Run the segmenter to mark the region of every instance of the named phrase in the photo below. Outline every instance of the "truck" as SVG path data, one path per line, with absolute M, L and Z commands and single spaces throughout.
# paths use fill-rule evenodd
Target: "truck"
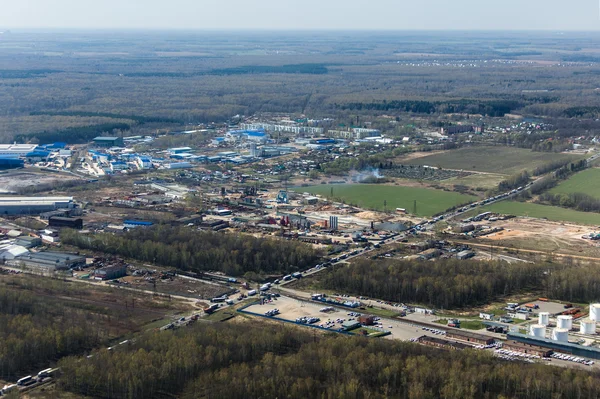
M 48 368 L 41 371 L 37 374 L 37 380 L 40 381 L 47 377 L 49 377 L 51 372 L 52 372 L 52 368 Z
M 212 298 L 211 301 L 213 303 L 217 303 L 224 302 L 229 298 L 225 295 L 222 295 L 224 296 Z
M 255 290 L 252 290 L 248 291 L 247 295 L 249 296 L 253 296 L 257 294 L 257 291 Z
M 33 381 L 33 377 L 30 375 L 25 377 L 24 377 L 18 380 L 17 383 L 18 386 L 24 386 L 32 382 Z
M 6 385 L 0 390 L 0 394 L 5 395 L 13 391 L 18 388 L 17 384 L 11 384 L 10 385 Z
M 204 308 L 204 312 L 208 314 L 214 313 L 218 308 L 220 306 L 217 304 L 213 304 L 206 308 Z

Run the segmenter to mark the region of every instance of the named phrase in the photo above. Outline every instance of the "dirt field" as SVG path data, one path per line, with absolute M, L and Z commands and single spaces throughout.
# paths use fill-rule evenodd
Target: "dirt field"
M 496 245 L 543 251 L 558 252 L 567 254 L 600 257 L 600 242 L 582 239 L 582 235 L 588 234 L 594 230 L 588 227 L 542 220 L 518 217 L 506 221 L 492 222 L 483 222 L 479 224 L 505 228 L 503 231 L 482 237 L 479 241 L 492 242 Z
M 129 283 L 129 287 L 145 290 L 153 291 L 155 288 L 153 281 L 156 281 L 156 292 L 161 293 L 183 296 L 205 300 L 219 296 L 230 290 L 226 286 L 214 283 L 203 282 L 178 276 L 172 279 L 168 279 L 150 278 L 134 276 L 128 276 L 119 280 Z
M 61 181 L 78 180 L 74 176 L 62 174 L 38 173 L 20 171 L 16 172 L 9 172 L 5 174 L 0 174 L 0 194 L 15 192 L 20 189 L 31 186 L 35 186 L 45 184 L 49 184 Z

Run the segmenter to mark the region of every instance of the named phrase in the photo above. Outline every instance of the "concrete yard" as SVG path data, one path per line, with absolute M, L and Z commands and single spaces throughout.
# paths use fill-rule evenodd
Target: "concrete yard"
M 291 321 L 295 321 L 299 317 L 305 316 L 310 317 L 317 317 L 321 320 L 313 325 L 318 326 L 328 320 L 344 319 L 347 320 L 354 317 L 347 315 L 351 312 L 357 312 L 363 314 L 369 313 L 358 309 L 357 310 L 336 308 L 331 312 L 322 312 L 319 310 L 330 305 L 321 303 L 297 300 L 289 297 L 282 296 L 271 302 L 262 305 L 258 304 L 252 305 L 244 310 L 262 315 L 269 310 L 277 308 L 281 313 L 276 317 Z M 382 318 L 383 325 L 383 329 L 392 333 L 385 337 L 388 339 L 397 339 L 406 341 L 423 335 L 436 336 L 441 336 L 423 330 L 418 326 L 412 324 L 410 319 L 397 320 Z M 341 327 L 341 322 L 334 325 Z

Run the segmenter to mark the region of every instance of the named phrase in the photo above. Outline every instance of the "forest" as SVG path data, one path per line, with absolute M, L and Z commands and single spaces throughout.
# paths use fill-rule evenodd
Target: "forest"
M 86 352 L 124 333 L 136 330 L 142 324 L 149 321 L 145 306 L 138 306 L 137 310 L 132 309 L 126 310 L 125 302 L 133 300 L 127 294 L 115 293 L 107 294 L 82 286 L 77 286 L 58 280 L 43 279 L 37 276 L 5 276 L 0 281 L 0 378 L 11 380 L 15 380 L 37 369 L 43 369 L 64 356 Z M 150 312 L 149 318 L 170 310 L 168 306 L 161 310 Z M 105 298 L 111 305 L 107 308 L 101 298 Z
M 13 140 L 15 135 L 40 134 L 35 113 L 70 115 L 70 120 L 56 119 L 51 129 L 63 133 L 60 141 L 69 141 L 65 128 L 81 124 L 79 115 L 112 114 L 120 117 L 107 123 L 121 123 L 123 115 L 136 115 L 187 124 L 224 122 L 236 115 L 251 115 L 259 113 L 288 113 L 299 117 L 303 114 L 316 118 L 352 119 L 358 116 L 372 117 L 384 112 L 398 118 L 465 113 L 499 116 L 517 111 L 524 115 L 551 117 L 578 124 L 578 118 L 595 118 L 600 103 L 596 94 L 597 66 L 569 62 L 556 69 L 554 62 L 560 62 L 564 56 L 597 57 L 594 53 L 581 49 L 590 48 L 589 38 L 573 33 L 556 40 L 547 34 L 528 33 L 508 37 L 477 33 L 467 40 L 458 33 L 431 34 L 423 32 L 416 35 L 396 32 L 302 34 L 290 32 L 273 37 L 261 34 L 180 32 L 167 36 L 132 31 L 119 40 L 111 40 L 109 33 L 87 32 L 85 42 L 72 35 L 14 32 L 3 37 L 0 47 L 0 108 L 6 111 L 0 117 L 0 139 Z M 133 134 L 152 134 L 156 127 L 137 123 Z M 15 127 L 2 128 L 9 122 Z
M 123 235 L 116 235 L 104 233 L 87 236 L 71 230 L 64 230 L 60 237 L 63 243 L 106 253 L 177 268 L 181 270 L 197 272 L 208 271 L 220 271 L 232 276 L 240 276 L 245 275 L 249 278 L 261 279 L 266 275 L 274 274 L 281 275 L 309 268 L 315 264 L 321 255 L 308 244 L 280 239 L 257 238 L 250 235 L 238 234 L 226 234 L 219 232 L 193 230 L 186 227 L 173 227 L 165 225 L 160 225 L 147 229 L 135 229 Z
M 193 398 L 365 398 L 445 398 L 449 399 L 518 398 L 525 399 L 559 397 L 563 399 L 590 398 L 600 396 L 600 380 L 598 373 L 539 365 L 527 365 L 503 361 L 483 352 L 450 352 L 409 343 L 359 337 L 351 338 L 334 334 L 316 335 L 305 330 L 276 325 L 261 325 L 245 323 L 217 325 L 200 323 L 184 330 L 148 333 L 133 343 L 113 351 L 97 350 L 92 358 L 68 357 L 59 362 L 63 374 L 57 383 L 60 389 L 80 395 L 129 399 L 170 397 Z
M 435 112 L 442 113 L 460 113 L 479 114 L 494 117 L 501 117 L 519 108 L 523 107 L 523 103 L 517 101 L 503 100 L 489 101 L 469 100 L 463 99 L 458 101 L 445 101 L 441 102 L 397 100 L 367 103 L 350 103 L 337 106 L 342 109 L 355 110 L 400 111 L 405 112 L 430 114 Z
M 582 302 L 588 302 L 600 299 L 600 277 L 596 277 L 591 266 L 576 265 L 571 262 L 563 264 L 540 262 L 532 264 L 497 261 L 492 262 L 448 259 L 440 259 L 435 262 L 415 260 L 370 260 L 364 259 L 355 262 L 350 266 L 336 267 L 319 277 L 317 284 L 322 288 L 391 301 L 424 305 L 441 309 L 464 308 L 488 304 L 508 296 L 528 292 L 538 292 L 543 296 L 555 299 Z M 587 276 L 580 279 L 573 276 Z

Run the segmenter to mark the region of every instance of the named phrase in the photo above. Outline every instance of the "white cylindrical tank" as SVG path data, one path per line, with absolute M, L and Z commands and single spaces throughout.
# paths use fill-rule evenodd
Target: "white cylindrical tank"
M 539 324 L 535 324 L 530 326 L 530 336 L 531 336 L 539 338 L 545 338 L 546 332 L 546 327 L 543 325 Z
M 539 325 L 548 326 L 549 324 L 549 319 L 550 315 L 549 312 L 540 312 L 539 315 Z
M 580 321 L 580 333 L 589 335 L 591 334 L 595 334 L 596 330 L 596 322 L 593 320 L 587 319 Z
M 572 328 L 572 316 L 570 315 L 561 315 L 557 317 L 557 327 L 561 329 L 571 330 Z
M 600 321 L 600 304 L 596 304 L 591 304 L 590 307 L 589 318 L 597 322 Z
M 552 333 L 552 339 L 557 341 L 564 342 L 568 342 L 568 330 L 559 328 L 555 328 Z

